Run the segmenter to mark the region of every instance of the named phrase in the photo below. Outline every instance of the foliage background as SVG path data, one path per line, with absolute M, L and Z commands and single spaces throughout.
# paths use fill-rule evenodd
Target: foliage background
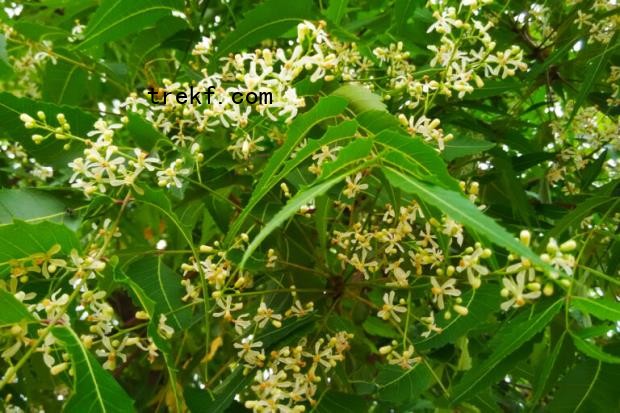
M 0 402 L 7 411 L 242 411 L 248 409 L 315 411 L 619 411 L 620 244 L 617 152 L 619 147 L 618 110 L 620 67 L 617 36 L 618 6 L 613 0 L 424 2 L 412 0 L 310 1 L 44 0 L 29 2 L 2 1 L 0 45 L 0 195 Z M 176 105 L 163 112 L 137 102 L 147 87 L 175 90 L 206 81 L 214 73 L 222 74 L 222 84 L 246 90 L 255 82 L 276 91 L 278 110 L 254 107 L 249 115 L 194 113 Z M 287 59 L 295 45 L 302 45 L 307 57 L 289 60 L 298 71 L 284 76 L 286 60 L 272 65 L 280 80 L 257 79 L 248 62 L 270 58 L 262 52 L 235 64 L 234 53 L 283 47 Z M 232 297 L 249 315 L 251 336 L 217 313 L 223 298 Z M 304 379 L 291 370 L 273 382 L 274 369 L 299 347 Z M 238 355 L 237 347 L 249 339 L 265 351 L 267 360 Z M 99 162 L 104 177 L 81 172 L 76 157 Z M 261 302 L 275 311 L 261 326 Z M 298 401 L 291 398 L 293 384 L 305 386 Z M 484 57 L 460 60 L 459 48 Z M 126 170 L 105 164 L 119 155 Z M 458 294 L 443 283 L 458 279 Z M 141 154 L 152 157 L 152 165 L 137 162 Z M 386 236 L 399 236 L 388 251 Z M 313 360 L 316 345 L 327 352 Z M 290 312 L 298 299 L 302 314 Z M 389 229 L 400 219 L 406 229 Z

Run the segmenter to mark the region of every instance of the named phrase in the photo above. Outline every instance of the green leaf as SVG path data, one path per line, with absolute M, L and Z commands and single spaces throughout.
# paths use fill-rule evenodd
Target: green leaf
M 434 378 L 433 375 L 425 364 L 419 363 L 409 370 L 405 370 L 398 366 L 392 365 L 388 365 L 382 366 L 376 379 L 376 383 L 379 388 L 378 396 L 380 400 L 396 403 L 403 403 L 416 398 L 433 383 Z
M 271 232 L 289 218 L 296 214 L 303 205 L 308 203 L 324 193 L 347 176 L 354 174 L 365 166 L 374 161 L 365 162 L 362 166 L 353 167 L 350 165 L 365 158 L 370 152 L 373 142 L 369 139 L 359 139 L 350 143 L 340 151 L 337 159 L 325 165 L 324 169 L 318 181 L 320 182 L 309 188 L 299 191 L 263 228 L 247 247 L 239 267 L 243 267 L 245 263 L 254 251 Z M 335 174 L 342 169 L 347 169 L 343 173 Z
M 6 37 L 4 34 L 0 34 L 0 79 L 4 79 L 9 78 L 13 75 L 14 72 L 9 60 L 6 48 Z
M 545 358 L 539 375 L 537 376 L 534 387 L 534 393 L 532 397 L 532 404 L 534 405 L 538 402 L 545 392 L 546 388 L 551 384 L 549 379 L 552 377 L 553 371 L 562 351 L 566 349 L 566 343 L 570 343 L 566 338 L 566 331 L 564 331 L 554 346 L 552 352 Z
M 179 0 L 145 0 L 135 1 L 113 0 L 104 0 L 96 11 L 91 17 L 84 34 L 84 39 L 76 48 L 83 49 L 101 45 L 107 42 L 119 39 L 140 31 L 146 27 L 151 26 L 158 22 L 162 17 L 170 15 L 172 11 L 183 9 L 183 2 Z
M 86 350 L 77 334 L 71 329 L 67 327 L 53 327 L 52 333 L 64 346 L 71 359 L 74 379 L 74 385 L 73 394 L 64 407 L 64 411 L 71 413 L 112 413 L 116 412 L 121 413 L 136 411 L 132 401 L 123 388 L 119 385 L 111 374 L 103 369 L 96 358 Z
M 446 142 L 444 151 L 442 153 L 442 157 L 447 161 L 451 161 L 458 158 L 466 156 L 475 155 L 493 148 L 495 144 L 482 139 L 476 139 L 465 136 L 461 136 L 447 142 Z
M 389 181 L 395 186 L 409 192 L 415 193 L 425 202 L 436 207 L 458 222 L 463 224 L 472 230 L 498 245 L 502 246 L 528 259 L 546 269 L 545 263 L 532 251 L 517 240 L 501 226 L 492 219 L 484 214 L 473 204 L 459 193 L 435 186 L 426 184 L 404 173 L 389 167 L 384 171 Z
M 615 322 L 620 321 L 620 303 L 612 299 L 604 298 L 596 298 L 596 299 L 584 297 L 579 297 L 575 296 L 570 299 L 571 306 L 576 308 L 585 313 L 590 314 L 601 320 L 607 320 Z
M 53 246 L 57 244 L 61 246 L 61 252 L 68 255 L 72 249 L 80 250 L 80 245 L 75 233 L 63 225 L 50 222 L 42 222 L 35 224 L 30 224 L 20 221 L 15 221 L 13 224 L 0 226 L 0 263 L 6 264 L 9 260 L 19 258 L 24 258 L 36 253 L 43 253 L 48 251 Z
M 581 186 L 582 190 L 587 190 L 590 185 L 594 182 L 601 172 L 605 163 L 607 159 L 607 150 L 606 150 L 599 154 L 598 158 L 589 164 L 583 171 L 581 175 Z
M 173 211 L 171 202 L 163 190 L 146 187 L 143 194 L 136 194 L 136 201 L 149 205 L 158 210 L 171 221 L 181 234 L 188 247 L 194 251 L 194 243 L 192 238 L 191 229 L 184 225 L 175 212 Z
M 128 54 L 132 57 L 128 63 L 130 70 L 131 80 L 135 77 L 143 62 L 150 54 L 161 50 L 167 46 L 166 40 L 171 39 L 175 39 L 177 33 L 189 27 L 186 20 L 175 16 L 170 15 L 161 19 L 155 27 L 143 30 L 135 36 Z
M 332 22 L 338 25 L 346 13 L 349 0 L 330 0 L 329 5 L 326 11 L 326 15 L 330 20 Z
M 571 334 L 574 343 L 576 348 L 584 354 L 594 359 L 599 360 L 603 362 L 616 364 L 620 364 L 620 357 L 610 354 L 604 351 L 596 345 L 582 338 L 575 334 Z
M 459 190 L 458 182 L 449 175 L 444 162 L 438 155 L 436 151 L 417 137 L 408 136 L 391 130 L 385 130 L 376 135 L 375 140 L 390 150 L 382 156 L 385 160 L 397 167 L 402 168 L 419 179 L 436 184 L 448 189 Z
M 609 365 L 590 359 L 585 359 L 563 375 L 562 379 L 555 385 L 556 389 L 551 395 L 551 400 L 545 404 L 544 411 L 551 413 L 559 413 L 570 412 L 575 413 L 606 412 L 617 411 L 620 404 L 620 395 L 616 388 L 620 378 L 620 369 L 615 365 Z
M 39 221 L 50 221 L 65 224 L 74 230 L 77 222 L 73 219 L 67 216 L 66 210 L 67 206 L 58 198 L 47 192 L 30 189 L 0 189 L 0 227 L 11 223 L 15 220 L 20 220 L 31 223 Z
M 345 98 L 349 103 L 349 107 L 357 114 L 359 114 L 370 110 L 383 111 L 387 109 L 380 96 L 373 93 L 366 87 L 356 84 L 347 84 L 340 87 L 330 95 Z
M 285 177 L 304 161 L 309 158 L 324 145 L 331 145 L 353 137 L 357 131 L 358 123 L 354 120 L 346 121 L 333 126 L 329 126 L 325 134 L 319 139 L 311 139 L 305 146 L 295 153 L 295 157 L 285 162 L 284 166 L 272 180 L 273 185 Z
M 242 20 L 238 22 L 235 29 L 220 41 L 216 56 L 223 56 L 231 52 L 238 52 L 248 47 L 253 46 L 265 39 L 278 37 L 304 20 L 311 20 L 314 16 L 313 6 L 311 0 L 269 0 L 262 3 L 244 15 Z
M 465 100 L 477 100 L 491 97 L 501 95 L 510 91 L 517 90 L 523 85 L 520 82 L 514 78 L 508 78 L 504 79 L 495 79 L 485 80 L 483 88 L 475 89 L 473 93 L 466 95 Z
M 404 34 L 408 20 L 413 14 L 416 4 L 415 0 L 396 0 L 394 5 L 393 18 L 393 25 L 396 34 Z
M 314 407 L 313 411 L 317 413 L 331 413 L 335 412 L 344 413 L 356 413 L 369 411 L 369 401 L 363 397 L 358 395 L 343 393 L 332 390 L 327 390 L 325 394 L 320 399 L 318 404 Z
M 67 164 L 81 154 L 83 148 L 80 144 L 72 143 L 71 150 L 64 150 L 63 146 L 68 142 L 49 138 L 39 145 L 32 141 L 31 136 L 36 133 L 45 135 L 49 132 L 38 129 L 26 129 L 23 122 L 19 118 L 20 114 L 26 113 L 35 118 L 37 111 L 43 111 L 46 115 L 49 123 L 54 126 L 58 125 L 55 119 L 58 113 L 63 113 L 70 124 L 72 132 L 78 136 L 85 136 L 93 127 L 96 118 L 91 115 L 76 108 L 39 101 L 26 98 L 19 98 L 8 93 L 0 93 L 0 137 L 5 137 L 12 141 L 16 140 L 23 145 L 29 155 L 33 157 L 43 164 L 65 169 Z
M 228 374 L 222 383 L 220 384 L 211 392 L 190 387 L 185 389 L 186 398 L 188 406 L 192 412 L 224 413 L 234 401 L 236 395 L 248 388 L 254 378 L 252 374 L 244 375 L 242 367 L 237 367 L 235 370 Z
M 87 91 L 87 84 L 89 75 L 82 65 L 76 64 L 80 62 L 80 58 L 77 55 L 65 50 L 61 49 L 54 52 L 61 54 L 65 58 L 61 59 L 55 64 L 50 64 L 46 65 L 42 82 L 42 97 L 47 101 L 59 104 L 77 105 L 81 102 Z
M 369 110 L 357 115 L 356 119 L 360 124 L 364 128 L 375 134 L 387 129 L 390 129 L 398 131 L 403 131 L 400 122 L 390 113 L 383 110 Z
M 463 377 L 455 386 L 452 395 L 452 402 L 456 403 L 474 395 L 479 388 L 479 384 L 506 358 L 529 340 L 551 322 L 551 321 L 559 311 L 563 304 L 563 300 L 558 300 L 550 305 L 540 308 L 530 316 L 529 312 L 524 312 L 511 321 L 495 335 L 488 345 L 493 351 L 489 357 L 485 359 L 483 363 L 475 367 L 466 373 Z
M 163 263 L 161 257 L 146 257 L 131 264 L 127 270 L 127 276 L 138 285 L 147 293 L 149 298 L 155 303 L 155 313 L 160 314 L 165 313 L 168 319 L 167 323 L 171 325 L 177 332 L 189 326 L 191 322 L 192 314 L 191 310 L 182 299 L 186 292 L 180 282 L 180 277 L 173 272 L 170 268 Z
M 312 109 L 296 118 L 289 127 L 287 139 L 281 147 L 273 153 L 264 169 L 258 182 L 255 186 L 250 199 L 242 212 L 232 225 L 228 232 L 226 239 L 227 243 L 231 242 L 237 234 L 243 224 L 254 208 L 265 195 L 282 179 L 290 172 L 290 166 L 284 167 L 284 163 L 289 159 L 295 148 L 314 126 L 326 120 L 337 116 L 343 112 L 347 103 L 345 99 L 334 97 L 326 97 L 321 99 Z
M 442 328 L 442 332 L 437 334 L 433 334 L 414 343 L 417 350 L 426 350 L 441 347 L 449 343 L 454 343 L 460 337 L 464 336 L 471 330 L 489 321 L 493 314 L 496 313 L 502 300 L 498 286 L 490 284 L 483 284 L 479 289 L 475 290 L 471 289 L 462 295 L 463 305 L 467 307 L 469 311 L 467 316 L 454 315 L 451 319 L 447 320 L 443 317 L 439 316 L 436 317 L 436 323 L 438 327 Z
M 285 221 L 294 215 L 300 210 L 301 206 L 308 203 L 324 193 L 343 179 L 348 174 L 342 174 L 304 190 L 298 192 L 261 230 L 252 240 L 248 246 L 239 265 L 242 269 L 245 263 L 266 237 Z
M 394 329 L 389 322 L 380 319 L 376 317 L 369 317 L 363 322 L 362 326 L 367 333 L 376 336 L 381 337 L 398 339 L 403 337 Z
M 600 375 L 602 368 L 602 363 L 591 360 L 587 360 L 589 361 L 580 363 L 566 374 L 559 383 L 557 391 L 553 395 L 551 402 L 547 405 L 545 410 L 551 413 L 574 412 L 588 412 L 588 409 L 582 409 L 583 405 L 589 400 L 593 389 L 599 382 Z
M 573 210 L 557 221 L 555 225 L 545 236 L 545 239 L 541 242 L 543 243 L 551 237 L 558 238 L 567 230 L 572 227 L 578 226 L 584 218 L 590 215 L 601 206 L 608 204 L 616 205 L 617 197 L 599 196 L 593 196 L 595 197 L 589 198 L 582 202 Z
M 133 139 L 139 147 L 146 151 L 150 151 L 160 142 L 169 142 L 169 139 L 154 127 L 151 123 L 147 121 L 141 116 L 135 113 L 129 113 L 127 114 L 129 121 L 127 124 L 127 129 Z
M 159 320 L 163 306 L 159 305 L 137 282 L 130 278 L 118 268 L 117 261 L 113 265 L 113 273 L 114 281 L 127 286 L 134 294 L 142 307 L 149 316 L 149 322 L 147 332 L 149 336 L 157 347 L 159 351 L 163 354 L 169 378 L 169 383 L 175 399 L 177 410 L 181 410 L 182 403 L 181 397 L 178 393 L 176 371 L 174 363 L 174 357 L 172 353 L 172 347 L 169 341 L 165 339 L 159 334 L 158 329 Z M 151 295 L 154 291 L 149 291 Z
M 367 157 L 371 152 L 373 140 L 366 138 L 358 138 L 349 143 L 339 151 L 337 158 L 333 161 L 324 163 L 322 167 L 321 175 L 319 176 L 318 180 L 326 179 L 342 169 L 355 163 Z
M 0 312 L 0 327 L 10 326 L 12 324 L 19 323 L 23 321 L 33 321 L 35 320 L 24 304 L 17 299 L 14 295 L 0 287 L 0 308 L 2 309 Z
M 571 123 L 578 111 L 585 101 L 592 88 L 606 66 L 607 60 L 611 57 L 610 53 L 613 49 L 612 44 L 617 46 L 617 42 L 615 41 L 618 37 L 617 32 L 613 37 L 613 39 L 607 43 L 603 52 L 596 58 L 589 62 L 584 74 L 583 82 L 574 103 L 573 109 L 567 121 L 567 125 Z

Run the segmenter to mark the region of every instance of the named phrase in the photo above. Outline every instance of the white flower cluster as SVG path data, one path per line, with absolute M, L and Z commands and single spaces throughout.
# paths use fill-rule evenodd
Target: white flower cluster
M 27 187 L 37 186 L 44 183 L 54 176 L 54 171 L 52 167 L 40 164 L 37 160 L 29 156 L 24 147 L 18 142 L 10 142 L 0 138 L 0 160 L 8 165 L 11 170 L 14 177 L 17 178 L 17 185 Z
M 300 340 L 296 346 L 286 346 L 271 352 L 269 362 L 259 364 L 260 368 L 256 371 L 251 389 L 258 398 L 254 400 L 247 400 L 244 406 L 256 412 L 284 412 L 297 413 L 306 411 L 305 403 L 309 403 L 311 407 L 317 404 L 317 386 L 322 380 L 319 369 L 326 373 L 344 360 L 344 353 L 350 348 L 349 341 L 353 336 L 345 332 L 339 332 L 332 336 L 318 339 L 313 346 L 308 344 L 306 339 Z M 240 350 L 238 354 L 239 358 L 264 360 L 265 356 L 256 349 L 262 346 L 262 342 L 253 342 L 249 340 L 239 345 L 234 345 Z

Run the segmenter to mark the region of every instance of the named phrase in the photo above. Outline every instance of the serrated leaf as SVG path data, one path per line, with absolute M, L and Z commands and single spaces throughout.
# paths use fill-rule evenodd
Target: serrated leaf
M 342 169 L 355 163 L 369 156 L 372 148 L 373 140 L 366 138 L 358 138 L 349 143 L 339 151 L 337 158 L 333 161 L 324 163 L 322 166 L 322 170 L 318 180 L 326 179 Z
M 51 138 L 38 145 L 32 141 L 31 136 L 36 133 L 44 135 L 48 132 L 38 129 L 26 129 L 23 122 L 19 118 L 21 113 L 26 113 L 35 118 L 37 111 L 43 111 L 51 125 L 57 125 L 55 119 L 58 113 L 63 113 L 70 124 L 72 132 L 78 136 L 85 136 L 92 128 L 96 118 L 80 109 L 63 105 L 58 105 L 41 101 L 17 97 L 3 91 L 0 95 L 0 136 L 5 137 L 10 141 L 18 141 L 26 150 L 28 154 L 36 159 L 42 164 L 57 167 L 62 169 L 82 152 L 83 146 L 78 143 L 72 143 L 71 149 L 67 151 L 62 148 L 67 142 Z
M 294 215 L 300 210 L 301 206 L 306 204 L 315 198 L 323 194 L 328 190 L 339 182 L 344 179 L 346 175 L 340 175 L 299 192 L 273 217 L 266 224 L 256 236 L 252 240 L 248 246 L 239 265 L 241 269 L 246 262 L 266 237 L 285 221 Z
M 255 186 L 250 199 L 242 212 L 233 224 L 229 230 L 226 238 L 226 242 L 230 242 L 237 234 L 239 230 L 253 209 L 266 194 L 283 178 L 290 172 L 288 167 L 281 172 L 284 164 L 290 156 L 295 148 L 314 126 L 326 120 L 337 116 L 343 112 L 347 104 L 346 100 L 336 97 L 326 97 L 319 100 L 317 104 L 307 112 L 297 117 L 290 125 L 287 135 L 287 139 L 281 147 L 274 152 L 264 169 L 258 182 Z
M 594 182 L 600 173 L 607 159 L 607 150 L 606 150 L 599 154 L 598 158 L 592 162 L 585 168 L 581 174 L 581 190 L 587 190 L 590 185 Z
M 53 246 L 57 244 L 61 246 L 61 252 L 68 255 L 72 249 L 80 250 L 80 245 L 75 233 L 64 225 L 48 222 L 42 222 L 35 224 L 30 224 L 20 221 L 15 221 L 13 224 L 0 226 L 0 263 L 5 263 L 12 259 L 24 258 L 36 253 L 47 252 Z
M 388 129 L 399 131 L 403 130 L 402 129 L 400 122 L 389 112 L 382 110 L 369 110 L 357 115 L 356 119 L 360 124 L 363 127 L 373 133 L 377 134 L 382 131 Z
M 573 109 L 570 114 L 567 121 L 567 125 L 571 123 L 578 111 L 585 101 L 592 88 L 603 70 L 606 66 L 606 62 L 610 57 L 610 51 L 613 50 L 612 45 L 617 45 L 616 40 L 618 36 L 617 32 L 610 41 L 606 45 L 604 51 L 595 59 L 588 63 L 588 67 L 585 71 L 583 82 L 574 103 Z
M 542 267 L 546 267 L 545 263 L 530 249 L 519 242 L 501 226 L 483 213 L 459 193 L 424 183 L 404 173 L 389 167 L 383 170 L 392 185 L 416 194 L 425 202 L 436 207 L 458 222 L 462 224 L 496 244 L 504 247 L 529 259 Z
M 175 10 L 183 9 L 183 3 L 179 0 L 144 0 L 136 1 L 114 0 L 104 0 L 90 19 L 84 34 L 84 39 L 76 48 L 83 49 L 101 45 L 105 42 L 119 39 L 140 31 L 149 26 L 153 25 L 164 16 L 168 16 Z
M 146 257 L 131 264 L 126 271 L 128 277 L 143 289 L 147 293 L 149 298 L 155 303 L 155 314 L 167 314 L 168 323 L 177 331 L 181 330 L 189 326 L 192 316 L 191 308 L 186 306 L 186 303 L 182 301 L 185 291 L 183 287 L 180 283 L 180 277 L 173 272 L 168 266 L 163 263 L 161 257 Z
M 480 384 L 486 376 L 492 373 L 494 368 L 498 365 L 507 357 L 545 327 L 555 316 L 559 311 L 563 304 L 563 300 L 559 300 L 549 305 L 544 307 L 530 316 L 530 314 L 526 313 L 512 321 L 499 331 L 498 331 L 489 344 L 489 348 L 493 349 L 492 354 L 481 363 L 465 374 L 461 380 L 455 386 L 452 395 L 452 402 L 456 403 L 474 395 Z
M 172 353 L 172 347 L 169 341 L 165 339 L 159 334 L 158 329 L 159 320 L 163 306 L 158 305 L 149 293 L 153 295 L 153 291 L 146 292 L 139 283 L 130 278 L 118 268 L 117 263 L 114 263 L 113 272 L 114 281 L 127 286 L 132 291 L 142 307 L 149 316 L 149 323 L 147 329 L 147 333 L 157 347 L 159 351 L 163 354 L 169 378 L 169 385 L 172 390 L 177 410 L 181 409 L 182 403 L 180 393 L 178 395 L 176 370 L 174 363 L 174 357 Z
M 573 226 L 578 226 L 582 220 L 600 207 L 608 204 L 617 205 L 617 197 L 599 196 L 593 196 L 595 197 L 589 198 L 582 202 L 574 209 L 557 221 L 555 225 L 545 236 L 543 243 L 551 237 L 558 238 L 565 231 Z
M 293 1 L 285 0 L 269 0 L 260 4 L 244 15 L 242 19 L 238 23 L 233 31 L 227 35 L 220 41 L 216 56 L 223 56 L 231 52 L 236 52 L 246 48 L 257 44 L 264 39 L 278 37 L 304 20 L 311 20 L 314 15 L 313 6 L 311 0 L 297 0 Z
M 144 194 L 136 194 L 136 201 L 149 205 L 153 207 L 162 213 L 170 220 L 179 231 L 190 249 L 194 250 L 194 245 L 190 231 L 191 229 L 184 225 L 172 208 L 172 205 L 170 200 L 161 189 L 153 189 L 148 187 L 143 190 Z
M 223 382 L 216 387 L 212 392 L 195 388 L 186 388 L 185 393 L 188 406 L 192 412 L 198 412 L 202 411 L 212 413 L 224 413 L 234 401 L 236 395 L 249 387 L 253 379 L 252 374 L 244 375 L 242 367 L 238 367 L 227 375 Z
M 368 317 L 362 324 L 363 329 L 369 334 L 380 337 L 391 338 L 398 339 L 403 337 L 393 328 L 389 322 L 380 319 L 376 317 Z
M 127 116 L 129 120 L 127 124 L 127 129 L 132 137 L 139 147 L 146 151 L 150 151 L 160 142 L 169 142 L 169 140 L 149 122 L 136 113 L 129 112 Z
M 21 220 L 25 222 L 32 223 L 40 221 L 50 221 L 59 223 L 63 223 L 72 229 L 76 229 L 74 224 L 76 224 L 75 220 L 67 216 L 66 210 L 67 206 L 58 198 L 47 192 L 31 189 L 0 189 L 0 227 L 10 224 L 15 220 Z
M 556 412 L 560 413 L 569 411 L 575 413 L 579 411 L 584 412 L 588 412 L 583 407 L 586 402 L 590 397 L 592 388 L 599 382 L 600 373 L 602 368 L 602 363 L 593 360 L 589 360 L 578 364 L 564 376 L 558 385 L 558 389 L 553 395 L 553 399 L 547 405 L 545 410 L 552 413 Z
M 132 401 L 123 388 L 119 385 L 111 374 L 103 369 L 96 358 L 85 348 L 76 333 L 68 327 L 54 327 L 51 332 L 62 344 L 70 357 L 74 374 L 74 384 L 73 393 L 64 407 L 64 411 L 71 413 L 123 413 L 136 411 Z
M 356 413 L 368 411 L 369 407 L 369 401 L 362 396 L 338 392 L 333 390 L 327 390 L 325 394 L 320 399 L 318 404 L 314 408 L 315 413 L 330 413 L 334 412 L 345 413 Z
M 0 287 L 0 327 L 8 326 L 12 324 L 19 323 L 23 321 L 34 321 L 34 318 L 23 303 L 18 300 L 14 295 Z
M 416 4 L 415 0 L 396 0 L 394 7 L 393 18 L 393 25 L 396 34 L 404 34 L 408 20 L 413 14 Z
M 421 350 L 431 349 L 441 347 L 449 343 L 453 343 L 460 337 L 464 336 L 471 330 L 488 321 L 490 316 L 497 311 L 502 300 L 498 286 L 490 284 L 486 284 L 476 290 L 472 289 L 464 293 L 462 297 L 464 305 L 469 309 L 467 316 L 453 315 L 452 319 L 446 320 L 440 316 L 436 318 L 436 323 L 438 327 L 442 328 L 442 332 L 437 334 L 433 334 L 414 343 L 416 349 Z
M 344 98 L 348 101 L 351 108 L 356 114 L 359 114 L 371 110 L 382 111 L 386 111 L 386 106 L 381 99 L 381 97 L 373 93 L 367 88 L 361 85 L 355 84 L 347 84 L 340 87 L 333 92 L 332 91 L 332 96 L 336 96 Z
M 346 13 L 349 0 L 330 0 L 329 5 L 326 11 L 326 15 L 332 23 L 339 24 Z
M 82 100 L 87 90 L 86 86 L 88 81 L 89 75 L 80 62 L 80 58 L 76 55 L 66 50 L 61 49 L 55 52 L 64 57 L 55 64 L 49 64 L 45 66 L 42 83 L 42 97 L 47 101 L 59 104 L 78 105 Z
M 419 363 L 407 371 L 399 366 L 391 365 L 382 366 L 376 379 L 376 383 L 379 387 L 378 396 L 380 400 L 388 401 L 394 403 L 403 403 L 416 398 L 433 383 L 434 378 L 426 365 Z
M 376 142 L 391 150 L 383 154 L 385 161 L 390 163 L 397 167 L 405 169 L 409 173 L 425 181 L 434 183 L 446 188 L 454 190 L 459 190 L 458 182 L 449 175 L 444 162 L 438 155 L 436 151 L 425 143 L 420 138 L 405 135 L 392 130 L 384 130 L 375 136 Z
M 475 155 L 483 152 L 495 147 L 494 143 L 481 139 L 475 139 L 464 136 L 460 136 L 445 143 L 445 148 L 441 155 L 447 161 L 451 161 L 460 157 Z
M 574 343 L 576 348 L 581 352 L 591 358 L 607 363 L 620 364 L 620 357 L 610 354 L 606 352 L 601 348 L 594 344 L 582 338 L 575 334 L 571 334 Z
M 304 190 L 299 191 L 262 229 L 251 242 L 244 253 L 240 266 L 243 267 L 245 263 L 260 244 L 271 232 L 289 218 L 296 214 L 302 206 L 322 195 L 328 190 L 347 176 L 355 174 L 359 170 L 363 168 L 359 166 L 353 168 L 352 164 L 364 159 L 369 153 L 372 147 L 372 141 L 369 139 L 359 139 L 350 143 L 340 151 L 337 159 L 325 165 L 324 170 L 321 176 L 314 185 Z M 362 165 L 366 166 L 375 161 L 370 161 Z M 342 169 L 348 169 L 343 173 L 338 171 Z
M 620 406 L 620 395 L 617 389 L 617 384 L 620 379 L 620 369 L 615 365 L 609 365 L 590 359 L 585 359 L 566 372 L 556 385 L 556 389 L 550 396 L 550 401 L 545 404 L 544 411 L 552 413 L 562 413 L 566 412 L 579 413 L 604 412 L 617 411 Z
M 614 300 L 607 298 L 595 298 L 579 297 L 575 296 L 570 299 L 571 306 L 576 308 L 583 312 L 590 314 L 601 320 L 607 320 L 615 322 L 620 321 L 620 303 Z
M 0 79 L 10 78 L 14 73 L 12 66 L 9 61 L 7 52 L 6 47 L 6 37 L 4 34 L 0 34 Z

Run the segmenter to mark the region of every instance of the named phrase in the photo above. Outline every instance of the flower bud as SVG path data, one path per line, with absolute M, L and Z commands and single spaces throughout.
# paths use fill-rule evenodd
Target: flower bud
M 456 304 L 452 306 L 453 310 L 461 316 L 466 316 L 468 313 L 468 308 L 464 306 Z
M 210 253 L 214 252 L 214 248 L 210 246 L 206 245 L 200 245 L 199 250 L 202 253 Z
M 150 319 L 150 318 L 147 312 L 140 310 L 141 311 L 137 311 L 135 315 L 135 318 L 139 320 L 146 320 Z
M 69 366 L 67 362 L 64 362 L 51 367 L 50 372 L 53 375 L 57 375 L 66 370 Z
M 532 282 L 527 284 L 527 288 L 531 291 L 540 291 L 541 287 L 540 283 L 536 282 Z
M 531 239 L 531 233 L 527 230 L 522 230 L 520 233 L 520 239 L 523 244 L 527 246 L 529 246 Z
M 380 354 L 384 355 L 389 354 L 392 350 L 392 346 L 388 345 L 380 347 L 379 352 Z
M 575 250 L 575 249 L 577 246 L 576 242 L 573 240 L 568 240 L 560 245 L 560 251 L 563 252 L 569 252 Z

